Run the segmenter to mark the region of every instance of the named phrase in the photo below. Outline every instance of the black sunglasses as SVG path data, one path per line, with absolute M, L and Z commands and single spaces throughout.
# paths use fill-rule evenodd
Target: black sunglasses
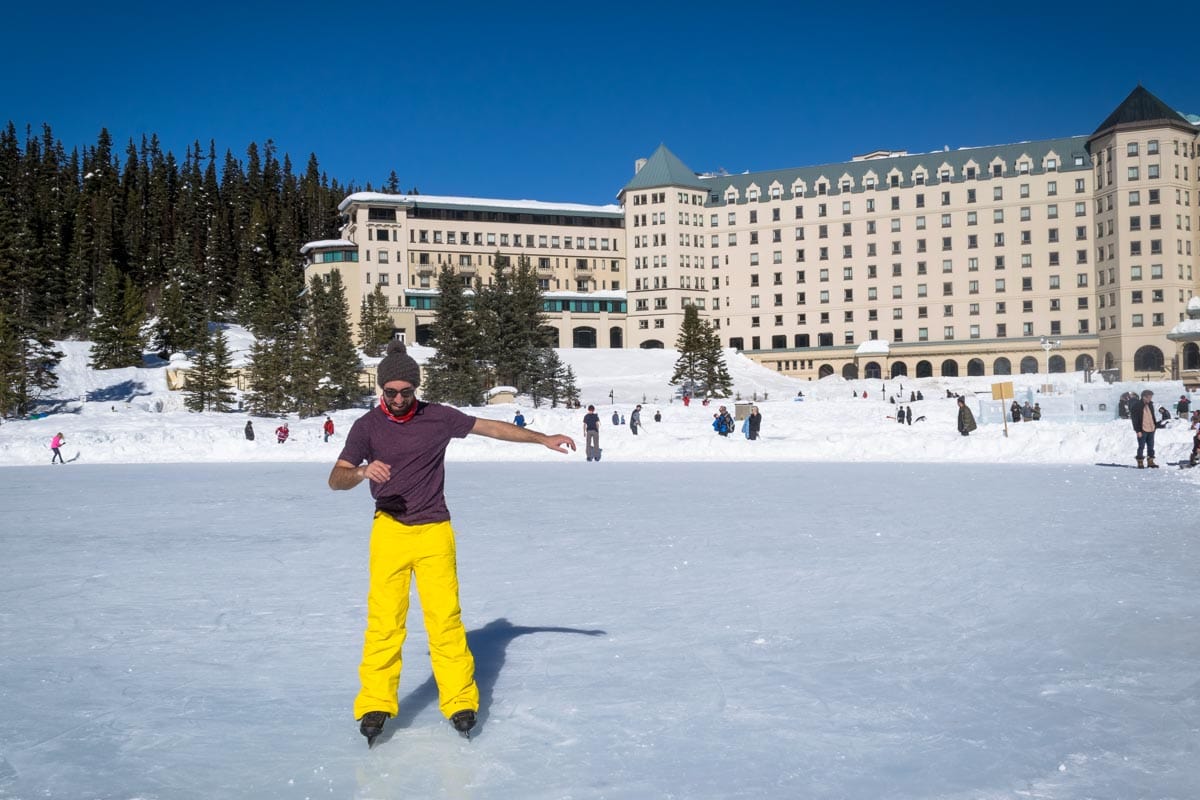
M 410 388 L 397 389 L 391 388 L 384 388 L 382 392 L 385 397 L 390 400 L 395 399 L 397 395 L 407 399 L 413 397 L 415 393 L 415 388 L 408 387 Z

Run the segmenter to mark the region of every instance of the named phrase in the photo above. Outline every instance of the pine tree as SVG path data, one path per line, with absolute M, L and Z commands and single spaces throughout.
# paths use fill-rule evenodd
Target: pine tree
M 354 407 L 364 394 L 357 381 L 362 365 L 350 334 L 349 311 L 339 270 L 333 270 L 326 281 L 316 275 L 312 278 L 307 292 L 303 327 L 301 333 L 295 385 L 298 413 L 309 416 L 328 410 Z
M 227 412 L 233 409 L 234 393 L 229 385 L 232 379 L 232 358 L 223 326 L 205 324 L 203 332 L 198 335 L 198 344 L 192 359 L 193 367 L 189 370 L 184 391 L 185 406 L 192 411 L 208 411 Z
M 433 341 L 436 351 L 425 367 L 423 379 L 425 397 L 432 401 L 462 406 L 480 405 L 483 398 L 483 385 L 477 360 L 479 333 L 470 314 L 462 278 L 448 265 L 444 265 L 438 277 L 439 303 L 433 327 Z
M 376 285 L 374 291 L 363 298 L 360 308 L 359 337 L 361 348 L 366 355 L 373 357 L 383 356 L 386 345 L 393 337 L 395 329 L 387 299 L 380 286 Z
M 679 353 L 674 372 L 669 382 L 672 385 L 682 385 L 685 391 L 693 395 L 699 394 L 707 386 L 703 383 L 707 372 L 706 363 L 708 344 L 707 332 L 695 306 L 689 305 L 684 308 L 684 317 L 676 343 L 676 348 Z
M 672 385 L 682 385 L 683 389 L 693 395 L 724 397 L 731 392 L 732 380 L 724 361 L 724 357 L 719 338 L 708 322 L 701 319 L 695 306 L 685 306 L 684 317 L 676 344 L 679 354 L 672 377 L 668 383 Z
M 92 326 L 94 346 L 92 352 L 91 366 L 96 369 L 108 369 L 141 365 L 143 361 L 143 346 L 142 325 L 145 317 L 144 302 L 142 293 L 127 274 L 123 276 L 110 264 L 105 272 L 97 292 L 97 308 L 98 316 Z

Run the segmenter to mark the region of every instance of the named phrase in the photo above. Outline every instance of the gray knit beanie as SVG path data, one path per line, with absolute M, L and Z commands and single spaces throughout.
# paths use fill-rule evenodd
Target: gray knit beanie
M 398 380 L 408 382 L 414 387 L 419 386 L 421 378 L 419 366 L 411 356 L 407 355 L 405 344 L 397 339 L 389 344 L 386 356 L 382 359 L 377 368 L 377 383 L 381 388 L 388 382 Z

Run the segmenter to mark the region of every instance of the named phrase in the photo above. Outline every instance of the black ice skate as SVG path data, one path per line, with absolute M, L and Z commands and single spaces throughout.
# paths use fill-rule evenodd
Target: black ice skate
M 452 715 L 450 719 L 452 726 L 465 738 L 470 739 L 470 732 L 475 726 L 477 719 L 475 710 L 466 709 L 457 712 Z
M 372 711 L 365 714 L 361 717 L 360 731 L 367 739 L 369 749 L 382 731 L 386 721 L 390 716 L 387 712 L 379 711 Z

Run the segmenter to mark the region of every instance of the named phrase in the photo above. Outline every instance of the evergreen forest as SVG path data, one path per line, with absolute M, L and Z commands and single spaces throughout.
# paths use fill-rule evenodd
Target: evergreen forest
M 21 414 L 55 384 L 54 367 L 62 356 L 53 346 L 54 339 L 93 339 L 93 367 L 141 366 L 143 353 L 200 352 L 205 374 L 221 373 L 222 341 L 211 323 L 234 322 L 249 328 L 259 339 L 262 352 L 253 355 L 265 372 L 288 379 L 252 392 L 256 409 L 271 413 L 314 410 L 352 394 L 345 374 L 358 368 L 346 322 L 330 318 L 347 308 L 341 286 L 305 287 L 298 248 L 308 241 L 336 237 L 339 228 L 337 204 L 357 187 L 340 184 L 323 173 L 314 153 L 299 172 L 287 154 L 279 154 L 271 141 L 249 144 L 242 155 L 195 141 L 180 158 L 162 148 L 156 135 L 119 145 L 102 129 L 93 145 L 67 150 L 48 125 L 19 132 L 11 121 L 0 133 L 0 414 Z M 191 404 L 199 409 L 225 407 L 226 396 L 204 385 Z M 349 352 L 353 364 L 323 364 L 322 359 L 346 358 Z M 393 174 L 382 190 L 399 190 Z

